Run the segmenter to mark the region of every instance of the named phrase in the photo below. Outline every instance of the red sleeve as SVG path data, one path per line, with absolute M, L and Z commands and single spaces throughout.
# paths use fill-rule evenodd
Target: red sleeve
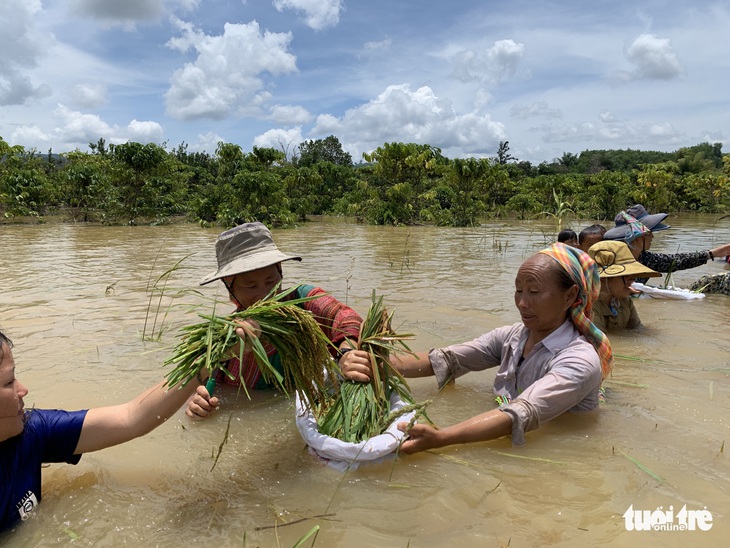
M 357 340 L 359 336 L 359 332 L 362 319 L 358 313 L 348 306 L 329 295 L 321 288 L 316 287 L 307 294 L 308 297 L 322 295 L 318 298 L 304 303 L 304 308 L 312 312 L 326 336 L 337 345 L 345 338 Z

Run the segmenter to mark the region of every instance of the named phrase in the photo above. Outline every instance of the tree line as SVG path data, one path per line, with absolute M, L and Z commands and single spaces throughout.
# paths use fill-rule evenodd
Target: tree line
M 408 225 L 430 223 L 445 226 L 473 226 L 490 217 L 560 215 L 568 210 L 583 218 L 610 219 L 629 204 L 642 203 L 651 211 L 727 212 L 730 207 L 730 154 L 723 154 L 721 144 L 704 143 L 670 152 L 627 150 L 588 150 L 536 165 L 516 159 L 509 152 L 509 142 L 501 142 L 494 158 L 446 158 L 436 146 L 412 143 L 385 143 L 355 163 L 335 136 L 302 142 L 292 157 L 278 149 L 255 147 L 248 153 L 236 144 L 220 142 L 214 154 L 189 151 L 186 142 L 169 151 L 165 145 L 136 143 L 107 144 L 103 138 L 89 145 L 89 153 L 78 150 L 64 154 L 42 153 L 0 140 L 0 213 L 7 219 L 64 214 L 77 221 L 113 224 L 162 223 L 181 217 L 206 225 L 230 226 L 255 220 L 274 226 L 287 226 L 306 219 L 308 215 L 350 215 L 370 224 Z

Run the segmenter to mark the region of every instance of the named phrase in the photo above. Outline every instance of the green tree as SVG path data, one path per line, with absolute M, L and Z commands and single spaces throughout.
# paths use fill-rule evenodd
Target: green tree
M 305 141 L 299 145 L 299 156 L 296 165 L 308 167 L 321 162 L 328 162 L 339 166 L 352 167 L 352 158 L 350 154 L 344 151 L 340 142 L 337 137 L 331 135 L 324 139 L 310 140 Z

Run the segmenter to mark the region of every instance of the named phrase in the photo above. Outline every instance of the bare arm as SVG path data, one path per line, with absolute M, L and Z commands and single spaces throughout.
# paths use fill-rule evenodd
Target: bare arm
M 413 453 L 455 444 L 492 440 L 511 434 L 512 427 L 512 418 L 498 409 L 494 409 L 473 417 L 455 425 L 441 429 L 436 429 L 426 424 L 415 424 L 408 433 L 409 437 L 402 445 L 400 451 L 406 453 Z M 398 424 L 399 430 L 406 431 L 408 424 L 404 422 Z
M 416 352 L 415 356 L 410 354 L 391 354 L 391 360 L 394 366 L 404 377 L 411 378 L 433 376 L 434 372 L 430 361 L 428 351 Z
M 193 379 L 184 388 L 174 387 L 166 390 L 164 381 L 145 391 L 131 401 L 120 405 L 90 409 L 86 415 L 74 454 L 80 454 L 99 450 L 125 442 L 148 433 L 171 417 L 185 402 L 198 386 L 197 380 Z

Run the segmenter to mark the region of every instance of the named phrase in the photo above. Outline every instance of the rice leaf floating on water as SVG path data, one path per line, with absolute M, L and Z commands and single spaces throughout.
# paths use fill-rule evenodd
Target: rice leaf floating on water
M 413 338 L 413 334 L 398 334 L 393 331 L 391 325 L 393 312 L 389 313 L 383 304 L 382 297 L 376 299 L 373 291 L 372 304 L 360 329 L 358 349 L 368 352 L 371 357 L 371 363 L 375 364 L 370 382 L 365 383 L 346 380 L 341 382 L 339 388 L 327 403 L 319 406 L 317 416 L 318 428 L 321 433 L 347 442 L 356 443 L 383 433 L 395 419 L 414 410 L 423 416 L 427 403 L 419 404 L 412 397 L 409 386 L 402 375 L 395 369 L 390 360 L 390 355 L 395 352 L 405 350 L 412 353 L 404 341 Z M 395 392 L 406 405 L 399 410 L 391 412 L 390 397 Z
M 214 315 L 197 314 L 206 321 L 181 328 L 180 333 L 181 340 L 163 364 L 176 366 L 166 375 L 168 387 L 180 383 L 187 384 L 204 370 L 209 377 L 218 368 L 231 379 L 237 378 L 225 368 L 225 362 L 232 357 L 232 348 L 239 342 L 238 358 L 242 363 L 244 352 L 252 351 L 263 378 L 267 382 L 276 386 L 288 395 L 297 390 L 309 402 L 321 402 L 326 396 L 326 381 L 338 379 L 338 370 L 329 351 L 332 345 L 310 312 L 298 306 L 319 296 L 288 299 L 289 295 L 296 290 L 296 286 L 280 293 L 274 291 L 265 298 L 242 311 L 223 317 Z M 281 358 L 284 375 L 280 374 L 269 361 L 265 348 L 259 338 L 247 338 L 243 340 L 236 335 L 235 331 L 240 325 L 237 320 L 255 320 L 261 327 L 261 337 L 275 347 Z M 245 390 L 245 382 L 239 371 L 238 378 Z

